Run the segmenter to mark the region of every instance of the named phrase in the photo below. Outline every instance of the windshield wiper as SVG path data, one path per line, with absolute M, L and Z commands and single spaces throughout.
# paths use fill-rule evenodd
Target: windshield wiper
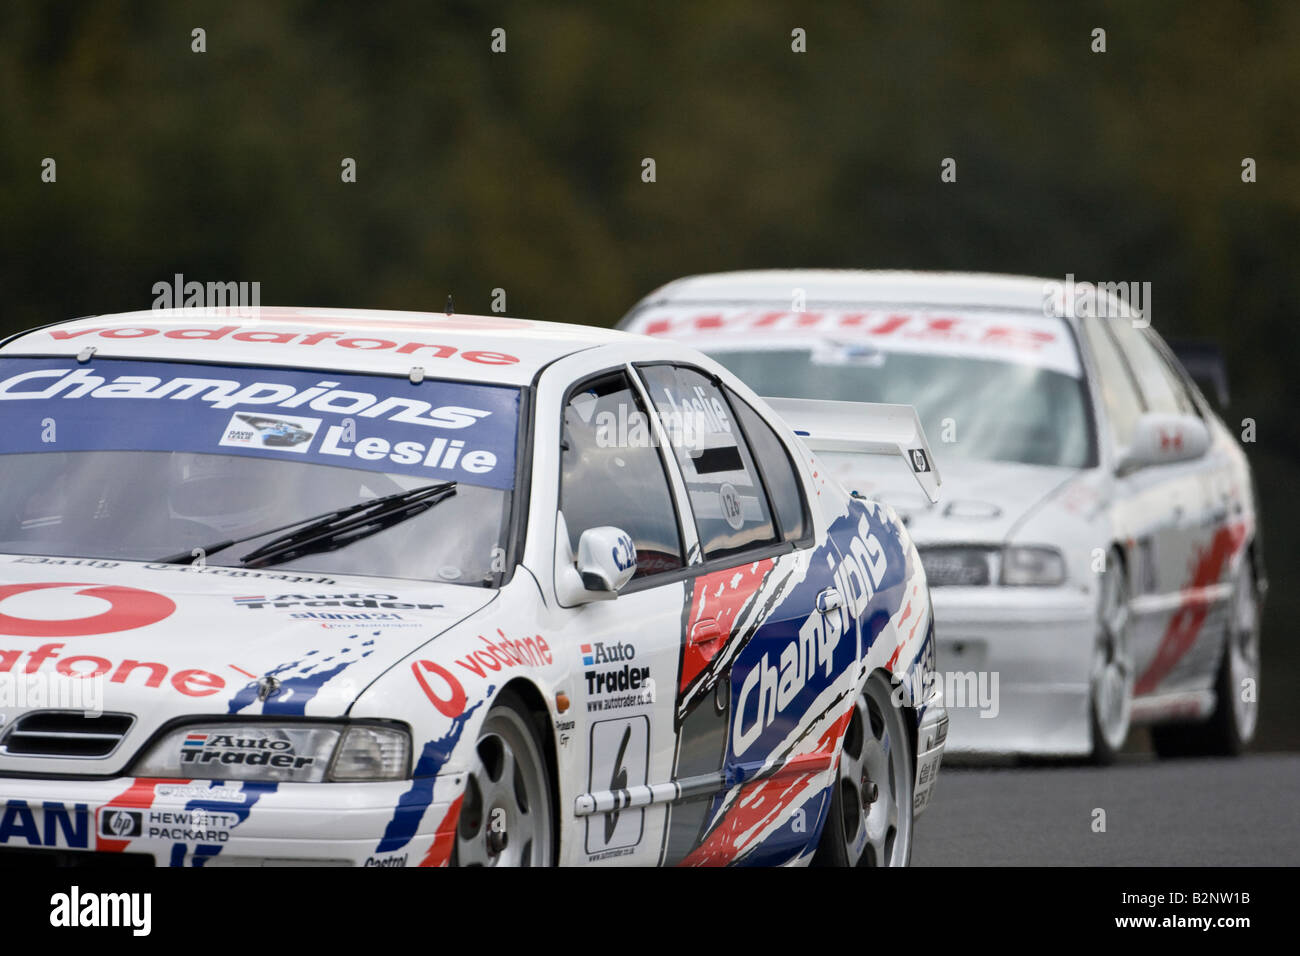
M 395 493 L 302 519 L 235 539 L 229 539 L 196 549 L 204 558 L 238 544 L 296 527 L 300 530 L 274 539 L 240 558 L 239 563 L 246 567 L 260 567 L 309 553 L 336 550 L 422 512 L 455 493 L 456 482 L 448 481 Z M 156 563 L 190 563 L 197 559 L 192 550 L 179 552 L 159 559 Z
M 308 554 L 337 550 L 423 512 L 456 493 L 456 482 L 446 482 L 384 497 L 362 505 L 343 510 L 343 514 L 334 514 L 271 541 L 240 558 L 239 562 L 243 567 L 256 568 L 278 563 Z

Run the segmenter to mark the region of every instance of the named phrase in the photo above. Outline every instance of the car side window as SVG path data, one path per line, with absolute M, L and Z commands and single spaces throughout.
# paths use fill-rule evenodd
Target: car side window
M 1137 379 L 1149 410 L 1157 412 L 1177 414 L 1192 414 L 1187 397 L 1180 383 L 1174 377 L 1150 340 L 1146 331 L 1134 327 L 1131 321 L 1124 319 L 1113 319 L 1106 324 L 1129 363 Z
M 788 450 L 776 433 L 760 414 L 728 389 L 727 396 L 759 465 L 776 514 L 782 539 L 786 541 L 795 542 L 802 540 L 809 528 L 808 511 L 801 482 Z
M 637 568 L 633 579 L 685 567 L 679 524 L 663 458 L 652 439 L 648 414 L 625 373 L 617 372 L 582 384 L 572 393 L 564 409 L 561 464 L 560 503 L 575 555 L 582 532 L 592 527 L 615 526 L 630 534 L 636 548 Z
M 725 557 L 778 541 L 762 482 L 746 442 L 719 387 L 697 370 L 678 366 L 654 365 L 640 368 L 649 393 L 663 423 L 685 481 L 705 560 Z
M 1142 400 L 1132 376 L 1115 344 L 1096 318 L 1085 318 L 1080 321 L 1098 372 L 1098 387 L 1105 405 L 1114 444 L 1121 448 L 1131 444 L 1136 423 L 1143 410 Z
M 1204 420 L 1204 415 L 1195 395 L 1194 386 L 1191 379 L 1182 368 L 1176 357 L 1167 347 L 1156 349 L 1162 361 L 1162 366 L 1166 371 L 1174 385 L 1176 393 L 1179 397 L 1181 405 L 1185 406 L 1188 413 Z

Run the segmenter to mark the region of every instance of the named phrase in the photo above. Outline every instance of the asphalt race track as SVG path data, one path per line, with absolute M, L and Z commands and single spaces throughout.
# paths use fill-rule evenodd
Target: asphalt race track
M 1238 759 L 1159 761 L 1147 756 L 1126 755 L 1112 768 L 1048 765 L 1007 768 L 983 768 L 943 765 L 931 806 L 917 823 L 912 860 L 913 866 L 1084 865 L 1098 866 L 1165 865 L 1300 865 L 1300 754 L 1257 754 Z M 1093 832 L 1094 809 L 1105 809 L 1105 832 Z

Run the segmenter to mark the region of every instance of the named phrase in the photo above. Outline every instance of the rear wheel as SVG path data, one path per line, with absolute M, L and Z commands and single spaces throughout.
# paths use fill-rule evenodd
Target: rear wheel
M 1260 663 L 1260 639 L 1257 594 L 1252 564 L 1248 555 L 1238 576 L 1225 635 L 1224 648 L 1215 683 L 1216 709 L 1208 721 L 1194 724 L 1172 724 L 1153 727 L 1151 732 L 1154 749 L 1162 757 L 1238 755 L 1253 738 L 1257 724 Z
M 813 864 L 829 866 L 906 866 L 910 862 L 913 823 L 914 761 L 903 710 L 893 704 L 891 686 L 887 678 L 878 673 L 871 675 L 856 699 L 842 746 L 830 806 Z
M 1102 576 L 1098 615 L 1098 634 L 1091 679 L 1090 721 L 1093 745 L 1092 756 L 1095 763 L 1104 764 L 1113 762 L 1126 741 L 1129 731 L 1134 677 L 1130 644 L 1129 610 L 1124 567 L 1117 554 L 1112 554 L 1108 570 Z
M 550 778 L 542 748 L 526 707 L 514 693 L 503 691 L 485 719 L 475 749 L 475 761 L 468 778 L 456 832 L 453 863 L 462 866 L 550 866 L 554 855 Z

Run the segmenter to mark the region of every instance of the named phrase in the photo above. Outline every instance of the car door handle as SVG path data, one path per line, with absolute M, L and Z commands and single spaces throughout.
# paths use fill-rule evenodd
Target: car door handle
M 817 610 L 822 614 L 826 614 L 843 606 L 843 601 L 842 596 L 838 589 L 831 587 L 817 594 L 816 603 Z
M 711 643 L 721 638 L 723 634 L 715 619 L 701 619 L 692 627 L 689 637 L 689 643 L 693 645 L 699 645 Z

